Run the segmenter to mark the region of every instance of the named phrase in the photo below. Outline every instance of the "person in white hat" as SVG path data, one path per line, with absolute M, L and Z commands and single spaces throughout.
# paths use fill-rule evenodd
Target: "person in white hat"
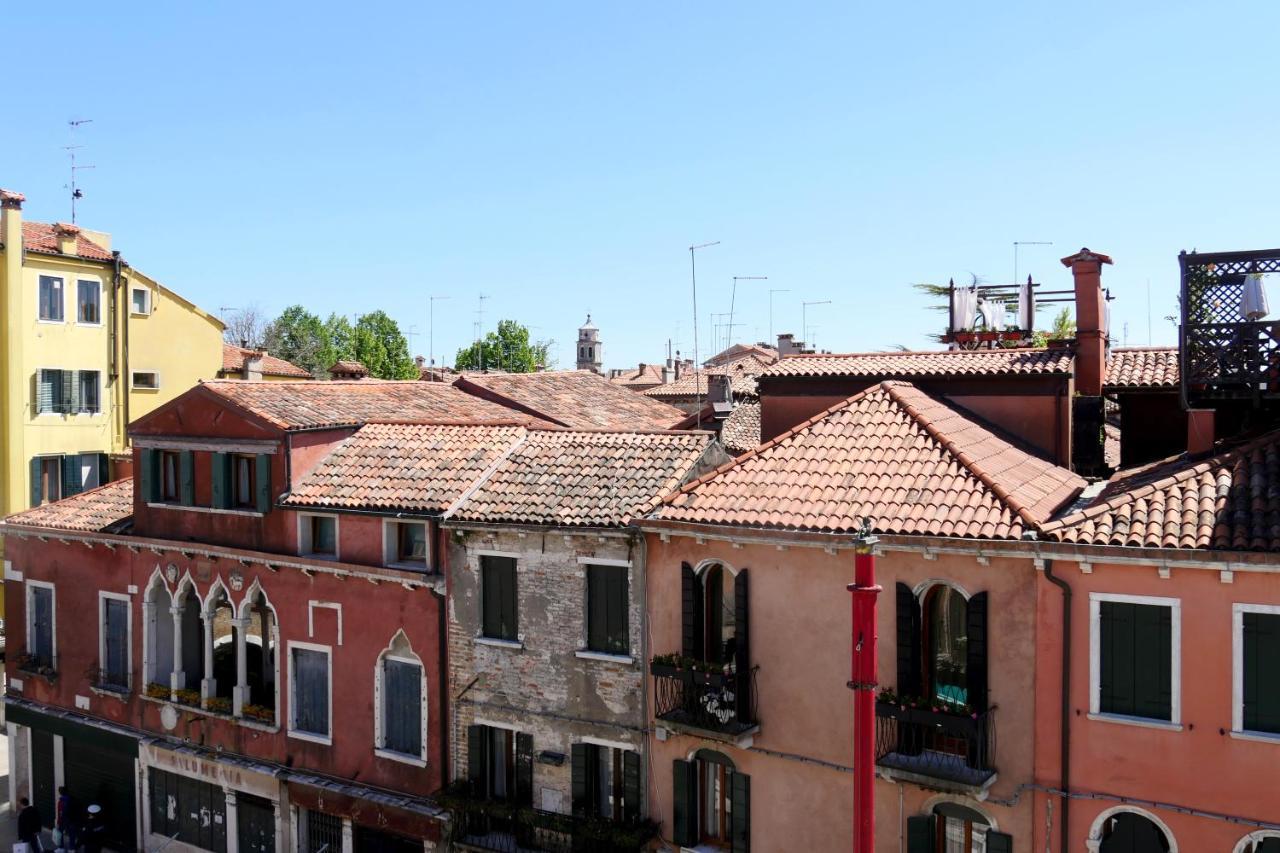
M 106 828 L 103 817 L 101 806 L 95 803 L 88 806 L 87 815 L 82 842 L 87 853 L 101 853 L 105 840 Z

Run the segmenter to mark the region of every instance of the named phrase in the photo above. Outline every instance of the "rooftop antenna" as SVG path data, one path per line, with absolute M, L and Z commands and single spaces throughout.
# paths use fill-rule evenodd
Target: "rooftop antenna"
M 731 306 L 729 314 L 729 333 L 730 337 L 729 344 L 731 347 L 732 343 L 731 337 L 734 324 L 734 313 L 736 298 L 736 286 L 739 281 L 760 281 L 767 280 L 767 276 L 733 276 L 733 289 L 731 295 Z
M 696 250 L 719 245 L 720 241 L 713 241 L 690 246 L 692 295 L 693 305 L 693 351 L 695 370 L 698 363 L 697 308 L 696 295 Z M 701 419 L 701 384 L 695 377 L 696 404 L 695 429 L 700 429 Z
M 808 339 L 807 307 L 814 305 L 827 305 L 831 304 L 831 300 L 823 300 L 819 301 L 812 301 L 802 302 L 802 334 Z
M 1019 282 L 1018 271 L 1019 247 L 1029 245 L 1050 246 L 1054 244 L 1050 241 L 1013 241 L 1014 266 L 1013 273 L 1013 281 L 1015 284 Z
M 76 165 L 76 150 L 84 147 L 80 145 L 70 144 L 63 148 L 68 152 L 70 159 L 70 184 L 65 187 L 70 190 L 71 210 L 71 221 L 73 225 L 76 221 L 77 215 L 76 208 L 78 199 L 83 198 L 83 192 L 77 187 L 77 171 L 82 170 L 95 169 L 96 165 Z M 77 128 L 84 124 L 91 123 L 93 119 L 73 119 L 68 121 L 70 132 L 70 139 L 74 144 L 74 135 Z
M 485 369 L 484 360 L 484 352 L 481 343 L 481 334 L 483 321 L 484 307 L 484 300 L 491 298 L 481 292 L 478 296 L 478 307 L 476 311 L 475 332 L 474 344 L 476 349 L 479 360 L 479 367 L 482 373 Z
M 790 292 L 790 289 L 770 289 L 769 294 L 769 341 L 771 346 L 776 345 L 776 339 L 774 335 L 773 310 L 773 295 L 780 292 Z
M 429 297 L 429 361 L 428 366 L 434 369 L 429 372 L 429 376 L 434 380 L 436 374 L 434 370 L 435 365 L 434 358 L 434 302 L 439 300 L 453 298 L 448 295 L 434 295 Z

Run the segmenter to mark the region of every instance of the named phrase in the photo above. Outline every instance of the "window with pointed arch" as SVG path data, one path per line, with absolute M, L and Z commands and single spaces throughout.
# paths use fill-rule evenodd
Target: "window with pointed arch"
M 987 709 L 987 596 L 985 592 L 970 596 L 953 584 L 937 580 L 915 590 L 903 583 L 896 584 L 897 634 L 897 691 L 902 697 L 922 700 L 926 705 L 945 710 L 982 712 Z
M 176 597 L 178 614 L 174 625 L 175 635 L 181 637 L 181 655 L 175 655 L 175 665 L 178 669 L 174 689 L 189 695 L 194 692 L 197 705 L 200 696 L 201 682 L 204 677 L 204 657 L 205 635 L 202 614 L 202 603 L 194 584 L 189 579 L 180 587 Z M 178 698 L 192 705 L 180 694 Z
M 422 764 L 426 762 L 426 687 L 425 672 L 421 659 L 413 650 L 403 630 L 398 630 L 387 648 L 379 655 L 375 677 L 375 703 L 378 714 L 375 725 L 375 747 L 377 754 L 388 758 Z
M 167 696 L 172 687 L 172 676 L 175 670 L 175 625 L 173 596 L 157 571 L 144 596 L 144 679 L 148 694 L 160 697 Z
M 212 670 L 205 675 L 209 682 L 206 692 L 209 707 L 230 713 L 237 679 L 238 634 L 239 628 L 234 607 L 225 588 L 217 584 L 210 596 L 207 608 L 208 634 L 212 647 Z
M 263 723 L 274 723 L 278 689 L 278 625 L 275 612 L 262 589 L 254 584 L 241 606 L 241 624 L 245 633 L 244 652 L 246 658 L 244 671 L 246 683 L 241 688 L 239 711 L 244 716 Z

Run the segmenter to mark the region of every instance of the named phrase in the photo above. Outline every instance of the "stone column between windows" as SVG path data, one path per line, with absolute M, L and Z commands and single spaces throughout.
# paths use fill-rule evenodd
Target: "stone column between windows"
M 174 691 L 185 688 L 186 684 L 185 679 L 183 649 L 182 610 L 181 606 L 175 604 L 169 608 L 173 623 L 173 668 L 170 675 L 170 690 Z
M 202 628 L 204 635 L 204 659 L 203 663 L 204 675 L 201 682 L 202 701 L 216 696 L 216 681 L 214 677 L 214 639 L 213 634 L 215 614 L 202 611 L 201 616 Z
M 147 686 L 156 680 L 155 667 L 156 628 L 155 623 L 156 606 L 154 602 L 146 600 L 145 596 L 141 606 L 144 643 L 143 644 L 143 667 L 141 683 L 141 692 L 145 694 Z
M 282 851 L 286 849 L 284 812 L 280 800 L 272 800 L 273 812 L 275 851 Z
M 226 853 L 238 853 L 238 820 L 236 790 L 228 788 L 224 788 L 226 807 Z
M 249 702 L 249 689 L 247 679 L 247 642 L 246 633 L 252 617 L 244 617 L 230 621 L 236 633 L 236 657 L 237 663 L 236 684 L 233 688 L 233 713 L 237 716 L 241 715 L 243 706 Z
M 347 818 L 343 818 L 342 823 L 342 853 L 354 853 L 354 840 L 353 825 L 351 820 Z

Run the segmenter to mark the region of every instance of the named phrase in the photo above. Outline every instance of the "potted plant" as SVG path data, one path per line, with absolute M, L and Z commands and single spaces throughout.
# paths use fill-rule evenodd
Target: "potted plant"
M 152 682 L 146 685 L 144 692 L 147 697 L 154 699 L 167 701 L 171 699 L 171 689 L 169 685 Z
M 241 710 L 243 717 L 253 721 L 270 725 L 274 723 L 275 716 L 274 709 L 269 707 L 250 703 L 243 706 Z
M 200 691 L 191 689 L 180 689 L 173 691 L 174 701 L 180 704 L 195 707 L 199 707 L 201 703 L 201 698 Z
M 223 697 L 214 696 L 207 699 L 206 704 L 206 709 L 212 712 L 222 714 L 230 714 L 232 709 L 232 704 L 231 699 Z

